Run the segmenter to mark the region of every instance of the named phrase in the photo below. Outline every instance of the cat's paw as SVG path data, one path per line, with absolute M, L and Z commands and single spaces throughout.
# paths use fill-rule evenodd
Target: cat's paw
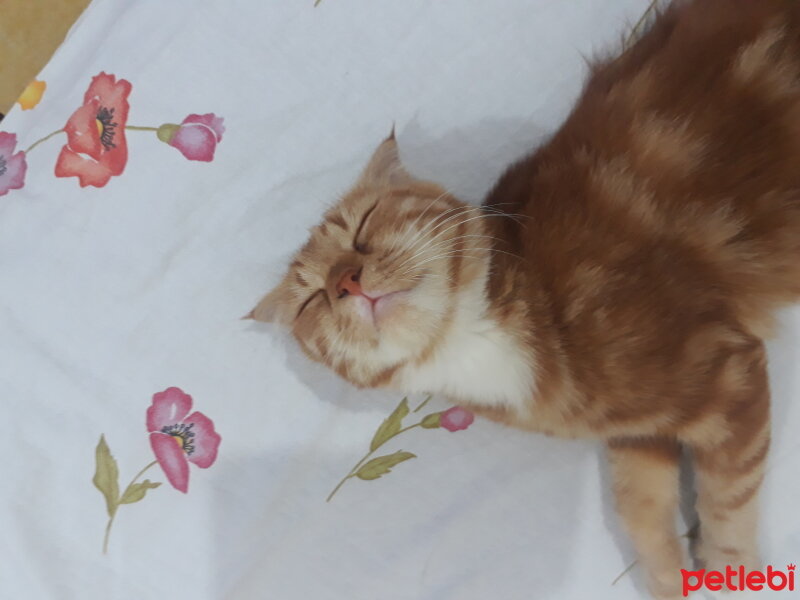
M 724 573 L 729 565 L 736 568 L 743 565 L 747 571 L 760 570 L 763 565 L 758 552 L 755 548 L 747 547 L 731 547 L 721 548 L 712 544 L 705 543 L 701 538 L 697 544 L 695 552 L 699 568 L 703 568 L 709 571 L 718 571 Z
M 652 574 L 648 579 L 648 586 L 650 593 L 655 600 L 676 600 L 684 598 L 682 577 L 680 571 L 670 570 L 662 573 Z

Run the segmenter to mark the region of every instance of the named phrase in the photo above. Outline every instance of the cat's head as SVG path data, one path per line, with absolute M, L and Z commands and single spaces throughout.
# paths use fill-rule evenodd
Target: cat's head
M 378 147 L 356 184 L 310 233 L 309 239 L 295 256 L 281 282 L 258 303 L 249 316 L 257 320 L 287 325 L 308 357 L 324 364 L 361 388 L 387 386 L 400 368 L 425 362 L 448 335 L 465 303 L 474 305 L 482 303 L 488 262 L 487 245 L 479 210 L 454 198 L 438 185 L 413 178 L 402 165 L 393 133 Z

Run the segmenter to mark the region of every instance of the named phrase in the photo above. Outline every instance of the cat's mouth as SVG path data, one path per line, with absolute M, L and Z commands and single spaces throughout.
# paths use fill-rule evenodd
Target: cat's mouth
M 410 293 L 411 288 L 387 293 L 369 292 L 363 292 L 354 298 L 356 302 L 356 310 L 361 317 L 370 322 L 378 329 L 404 302 L 404 298 Z

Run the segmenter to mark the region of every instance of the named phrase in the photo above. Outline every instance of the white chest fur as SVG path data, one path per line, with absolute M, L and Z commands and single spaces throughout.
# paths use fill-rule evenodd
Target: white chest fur
M 408 366 L 402 376 L 403 391 L 441 394 L 450 398 L 493 407 L 504 407 L 520 410 L 530 406 L 535 392 L 535 374 L 534 357 L 519 344 L 518 340 L 486 315 L 486 305 L 482 291 L 476 290 L 477 294 L 471 298 L 463 298 L 451 328 L 431 358 L 421 366 Z

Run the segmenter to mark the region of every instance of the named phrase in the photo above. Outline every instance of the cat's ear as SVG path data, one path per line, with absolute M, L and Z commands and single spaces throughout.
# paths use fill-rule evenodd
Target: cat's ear
M 290 325 L 292 322 L 296 313 L 295 298 L 289 284 L 288 274 L 278 285 L 263 297 L 253 309 L 242 319 L 250 319 L 267 323 L 274 323 L 284 325 Z
M 392 127 L 391 133 L 376 149 L 360 178 L 359 183 L 369 186 L 384 186 L 401 187 L 416 180 L 405 170 L 400 159 L 397 142 L 395 136 L 394 127 Z

